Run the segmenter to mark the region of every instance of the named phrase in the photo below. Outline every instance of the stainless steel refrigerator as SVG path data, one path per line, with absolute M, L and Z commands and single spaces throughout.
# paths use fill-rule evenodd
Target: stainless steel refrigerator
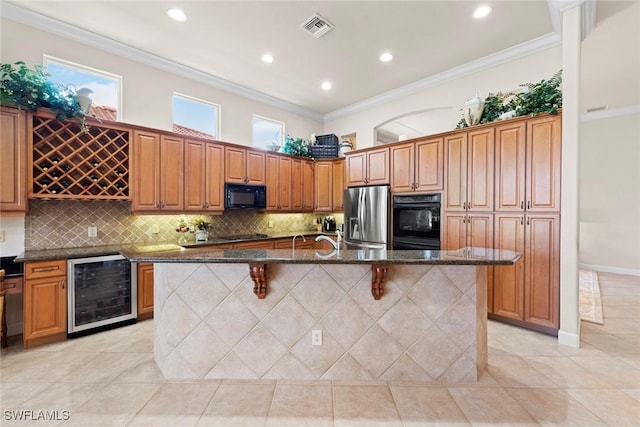
M 371 186 L 369 187 L 361 187 L 347 188 L 344 193 L 344 238 L 346 249 L 387 249 L 390 239 L 390 186 Z

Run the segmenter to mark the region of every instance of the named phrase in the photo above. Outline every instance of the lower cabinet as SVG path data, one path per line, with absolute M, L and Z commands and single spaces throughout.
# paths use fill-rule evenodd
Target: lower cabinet
M 25 263 L 23 306 L 24 322 L 23 345 L 27 348 L 66 339 L 67 325 L 67 277 L 66 260 L 50 260 L 39 262 L 29 262 Z
M 253 241 L 233 243 L 233 249 L 275 249 L 274 240 L 270 239 L 265 240 Z
M 151 318 L 153 317 L 154 309 L 154 267 L 153 263 L 137 263 L 137 319 L 139 320 Z
M 295 245 L 295 249 L 313 249 L 315 241 L 314 242 L 315 236 L 307 236 L 303 238 L 301 237 L 296 238 Z M 293 238 L 283 238 L 275 240 L 275 249 L 293 249 Z
M 524 256 L 513 266 L 494 267 L 493 298 L 492 317 L 509 319 L 546 333 L 557 334 L 559 326 L 559 295 L 560 219 L 559 215 L 547 214 L 496 214 L 496 247 L 521 252 Z

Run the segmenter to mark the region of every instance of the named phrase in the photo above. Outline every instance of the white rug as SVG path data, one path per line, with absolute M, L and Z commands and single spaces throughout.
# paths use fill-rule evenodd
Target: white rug
M 579 303 L 580 319 L 586 321 L 603 325 L 603 314 L 601 297 L 597 273 L 589 270 L 579 270 Z

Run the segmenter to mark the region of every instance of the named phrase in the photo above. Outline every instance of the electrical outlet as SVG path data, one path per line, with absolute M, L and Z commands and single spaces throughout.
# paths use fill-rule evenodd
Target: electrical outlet
M 273 228 L 273 221 L 269 220 L 271 221 L 268 221 L 268 228 Z
M 96 238 L 97 236 L 97 227 L 95 226 L 89 226 L 88 229 L 88 237 L 91 238 Z
M 159 234 L 160 232 L 159 225 L 157 224 L 153 224 L 152 227 L 152 234 Z
M 315 346 L 321 346 L 322 344 L 322 330 L 312 330 L 312 345 Z
M 5 240 L 5 230 L 0 230 L 0 242 L 4 242 Z

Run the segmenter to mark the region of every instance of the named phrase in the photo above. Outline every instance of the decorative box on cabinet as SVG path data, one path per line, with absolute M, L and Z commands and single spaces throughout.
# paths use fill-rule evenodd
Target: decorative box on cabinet
M 184 184 L 184 211 L 210 212 L 222 212 L 224 208 L 224 146 L 215 143 L 186 139 L 185 143 Z
M 423 192 L 441 191 L 443 187 L 444 151 L 444 141 L 443 137 L 437 137 L 396 145 L 390 147 L 391 168 L 391 192 L 396 193 L 405 193 L 418 191 Z
M 154 269 L 153 263 L 137 263 L 137 306 L 138 320 L 152 318 L 154 310 Z
M 87 134 L 83 131 L 79 122 L 72 120 L 61 121 L 56 119 L 54 114 L 46 111 L 38 110 L 29 121 L 28 132 L 31 136 L 28 151 L 30 155 L 28 169 L 31 175 L 29 182 L 29 197 L 51 199 L 81 199 L 126 200 L 130 199 L 129 182 L 129 150 L 131 129 L 112 122 L 108 123 L 87 119 L 89 127 Z
M 27 208 L 26 173 L 26 115 L 25 111 L 12 108 L 0 107 L 0 182 L 5 184 L 0 185 L 0 212 L 25 212 Z
M 265 185 L 265 153 L 263 152 L 232 146 L 225 146 L 225 182 L 245 184 L 256 184 Z
M 389 173 L 389 147 L 353 152 L 349 152 L 345 154 L 345 170 L 346 176 L 345 180 L 348 187 L 357 186 L 372 185 L 370 186 L 389 184 L 390 180 Z
M 66 268 L 67 264 L 66 260 L 52 260 L 37 262 L 26 262 L 24 268 L 24 279 L 25 277 L 23 300 L 24 329 L 23 336 L 24 347 L 28 348 L 38 345 L 59 341 L 66 339 L 67 309 Z
M 132 212 L 182 211 L 184 206 L 184 139 L 173 136 L 139 130 L 135 130 L 133 135 L 132 170 L 132 187 L 133 191 Z

